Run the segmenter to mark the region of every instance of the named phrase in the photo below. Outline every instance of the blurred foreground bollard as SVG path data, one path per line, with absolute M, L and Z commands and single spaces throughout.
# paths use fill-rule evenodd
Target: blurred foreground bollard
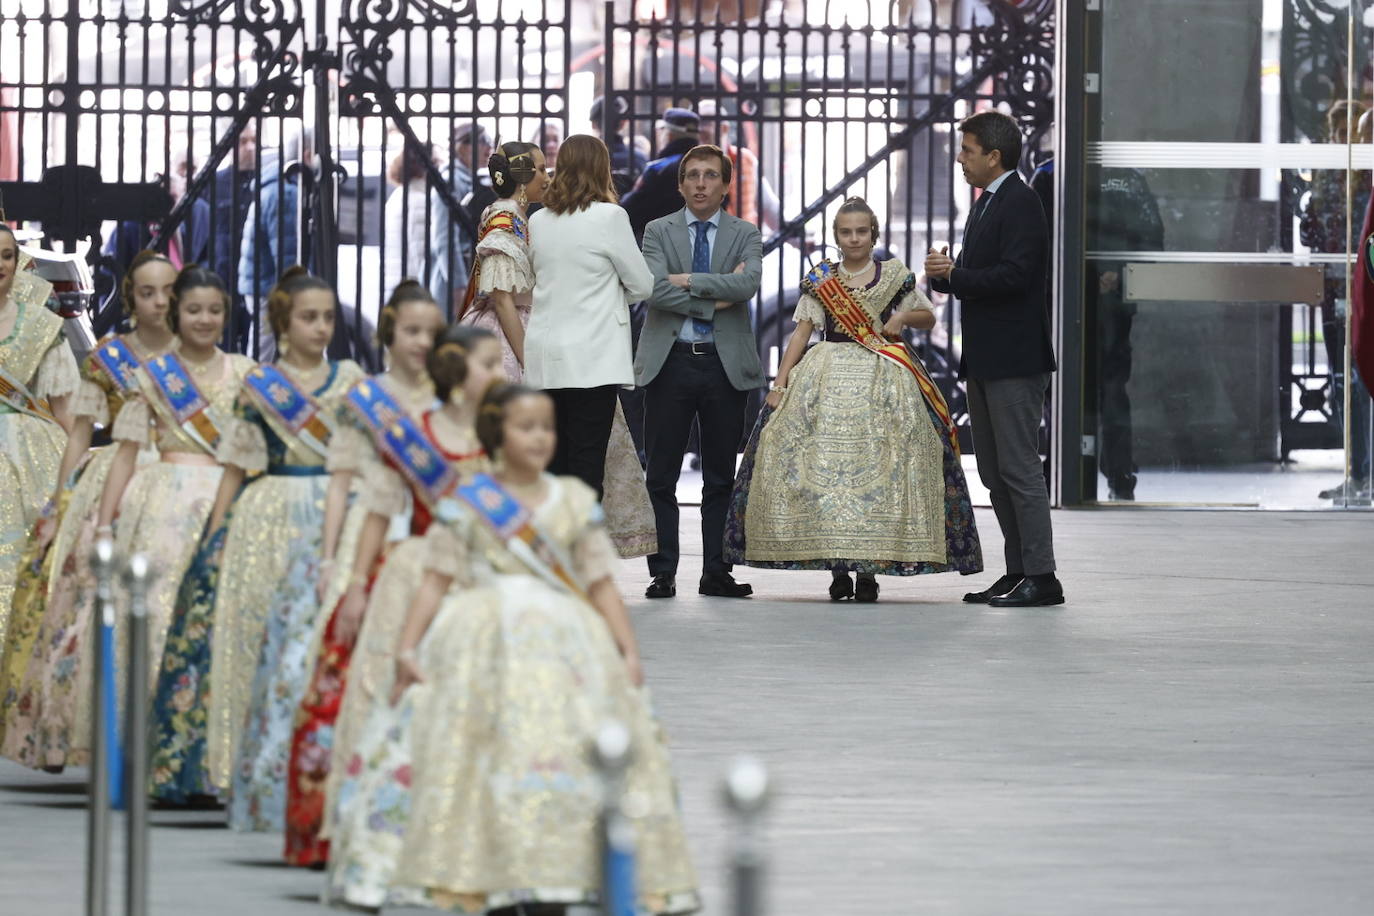
M 598 730 L 593 743 L 592 758 L 601 775 L 603 786 L 603 800 L 599 828 L 600 859 L 602 884 L 601 907 L 604 916 L 636 916 L 637 900 L 634 860 L 634 828 L 623 807 L 624 777 L 632 756 L 630 736 L 625 726 L 618 721 L 608 720 Z
M 107 700 L 112 698 L 107 681 L 106 665 L 114 614 L 112 584 L 115 568 L 114 544 L 109 538 L 100 538 L 95 544 L 89 561 L 97 582 L 97 611 L 92 622 L 93 661 L 98 668 L 91 679 L 91 745 L 87 835 L 86 916 L 106 916 L 108 908 L 109 833 L 111 798 L 110 766 L 111 750 L 111 712 Z
M 727 804 L 739 818 L 739 827 L 730 862 L 734 895 L 733 916 L 763 916 L 762 888 L 764 867 L 764 858 L 759 827 L 760 816 L 767 806 L 769 793 L 769 777 L 766 769 L 760 761 L 751 757 L 741 757 L 735 761 L 725 779 L 724 792 Z
M 150 660 L 147 597 L 152 575 L 147 557 L 139 554 L 130 558 L 124 581 L 130 593 L 126 720 L 125 744 L 128 756 L 126 791 L 127 805 L 127 821 L 126 916 L 146 916 L 148 880 L 148 759 L 149 755 L 148 692 Z

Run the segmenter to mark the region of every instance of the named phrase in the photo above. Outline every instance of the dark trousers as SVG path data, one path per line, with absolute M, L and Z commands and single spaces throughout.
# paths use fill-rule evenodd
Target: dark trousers
M 676 490 L 694 419 L 699 425 L 703 481 L 702 514 L 703 572 L 724 573 L 732 569 L 723 559 L 723 534 L 734 478 L 738 449 L 743 433 L 747 394 L 733 387 L 713 348 L 711 353 L 693 355 L 674 348 L 656 378 L 646 386 L 644 435 L 647 458 L 647 487 L 655 515 L 659 551 L 647 558 L 650 575 L 676 575 L 679 562 L 679 513 Z
M 1099 337 L 1099 413 L 1100 419 L 1099 468 L 1114 491 L 1133 493 L 1136 481 L 1136 467 L 1133 454 L 1131 405 L 1127 388 L 1132 368 L 1132 347 L 1130 338 L 1135 312 L 1135 305 L 1122 302 L 1119 292 L 1102 294 L 1098 297 Z
M 1049 377 L 1046 372 L 1038 375 L 991 380 L 969 378 L 967 384 L 968 403 L 978 475 L 990 492 L 990 499 L 1004 537 L 1005 560 L 1008 573 L 1030 575 L 1052 573 L 1055 569 L 1049 501 L 1038 448 L 1038 434 Z
M 590 388 L 551 389 L 546 392 L 555 402 L 557 443 L 550 470 L 553 474 L 576 476 L 597 491 L 598 497 L 603 495 L 605 461 L 614 415 L 618 386 L 609 385 Z

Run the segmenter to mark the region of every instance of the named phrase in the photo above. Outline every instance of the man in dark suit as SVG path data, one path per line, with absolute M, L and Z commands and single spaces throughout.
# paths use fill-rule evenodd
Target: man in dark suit
M 653 581 L 645 593 L 648 598 L 674 597 L 679 556 L 679 514 L 676 489 L 693 421 L 699 424 L 703 481 L 702 510 L 703 568 L 698 593 L 738 599 L 752 594 L 751 586 L 735 582 L 723 554 L 723 536 L 749 391 L 765 384 L 746 303 L 757 294 L 761 278 L 761 236 L 758 227 L 728 214 L 721 208 L 732 178 L 732 163 L 717 146 L 698 146 L 684 154 L 678 167 L 679 191 L 687 206 L 647 224 L 642 250 L 655 282 L 634 362 L 636 384 L 645 388 L 645 445 L 648 459 L 647 486 L 655 514 L 659 550 L 647 559 Z
M 970 185 L 984 190 L 971 210 L 958 259 L 950 260 L 947 249 L 929 252 L 924 267 L 934 289 L 958 297 L 962 307 L 963 349 L 959 375 L 966 379 L 975 453 L 980 478 L 987 487 L 1005 542 L 1006 573 L 987 589 L 964 595 L 964 601 L 1003 607 L 1029 607 L 1064 603 L 1063 589 L 1055 575 L 1050 508 L 1038 448 L 1038 430 L 1051 373 L 1056 369 L 1046 302 L 1049 237 L 1046 219 L 1039 197 L 1014 170 L 1021 156 L 1022 138 L 1014 119 L 995 111 L 983 111 L 961 122 L 961 149 L 957 158 Z

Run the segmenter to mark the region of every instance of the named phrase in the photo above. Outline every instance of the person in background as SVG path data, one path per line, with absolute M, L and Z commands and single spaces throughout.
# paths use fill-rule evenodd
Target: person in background
M 647 157 L 633 146 L 627 143 L 625 138 L 630 126 L 628 119 L 628 105 L 622 97 L 616 95 L 612 101 L 614 112 L 613 132 L 608 138 L 602 135 L 605 100 L 602 96 L 594 100 L 589 113 L 593 134 L 601 138 L 607 145 L 611 156 L 613 180 L 617 191 L 622 197 L 629 192 L 647 164 Z
M 698 105 L 702 142 L 719 146 L 732 161 L 735 177 L 730 196 L 724 205 L 727 212 L 759 227 L 777 230 L 781 224 L 779 199 L 763 170 L 757 155 L 750 149 L 732 142 L 730 124 L 725 118 L 727 111 L 719 110 L 715 99 L 703 99 Z
M 684 155 L 700 143 L 700 117 L 690 109 L 668 108 L 657 125 L 658 158 L 648 162 L 631 191 L 620 202 L 629 215 L 631 226 L 637 239 L 642 239 L 645 228 L 652 220 L 681 210 L 685 204 L 678 186 L 678 167 Z
M 548 170 L 555 170 L 559 150 L 563 141 L 563 127 L 558 121 L 544 121 L 535 135 L 529 142 L 540 147 L 543 152 Z
M 205 198 L 211 207 L 211 238 L 210 269 L 233 287 L 238 276 L 243 231 L 249 207 L 255 200 L 255 184 L 259 161 L 256 125 L 251 119 L 239 132 L 231 163 L 218 170 Z M 244 299 L 235 289 L 233 293 L 233 311 L 225 331 L 224 348 L 229 351 L 247 353 L 252 315 Z
M 384 211 L 383 260 L 383 287 L 389 295 L 403 279 L 423 277 L 429 250 L 427 235 L 431 215 L 428 211 L 428 165 L 433 163 L 432 145 L 426 143 L 421 148 L 407 147 L 393 158 L 388 171 L 388 181 L 397 187 L 388 196 Z
M 455 308 L 463 298 L 474 240 L 462 222 L 451 212 L 436 190 L 430 192 L 430 245 L 434 255 L 428 279 L 429 291 L 441 305 L 448 304 Z M 485 175 L 487 162 L 492 152 L 492 145 L 486 130 L 475 121 L 458 125 L 452 134 L 448 175 L 452 196 L 471 213 L 468 200 L 481 185 L 478 177 Z M 491 201 L 487 201 L 477 211 L 478 215 Z

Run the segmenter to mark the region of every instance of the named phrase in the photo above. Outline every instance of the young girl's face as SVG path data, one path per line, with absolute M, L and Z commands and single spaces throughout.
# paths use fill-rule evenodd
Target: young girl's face
M 286 336 L 291 352 L 310 360 L 321 358 L 333 336 L 335 316 L 335 303 L 333 294 L 327 290 L 307 289 L 296 293 L 293 297 L 291 313 Z
M 499 341 L 494 337 L 483 337 L 475 343 L 468 355 L 467 362 L 468 369 L 466 378 L 462 386 L 462 393 L 469 403 L 476 405 L 493 382 L 505 379 L 503 367 L 503 352 Z
M 389 351 L 393 366 L 412 376 L 424 374 L 426 358 L 438 332 L 443 326 L 443 315 L 435 303 L 424 301 L 408 301 L 399 307 L 396 317 L 392 341 Z
M 514 470 L 532 472 L 545 470 L 552 459 L 556 442 L 554 405 L 552 399 L 541 393 L 519 397 L 507 404 L 503 421 L 501 455 L 507 466 Z
M 137 268 L 132 277 L 131 295 L 132 303 L 132 314 L 138 326 L 147 329 L 165 327 L 177 273 L 170 263 L 159 259 L 146 262 Z
M 215 347 L 222 336 L 227 314 L 225 294 L 215 287 L 205 286 L 184 290 L 177 304 L 178 333 L 183 342 L 197 348 Z
M 12 288 L 14 279 L 18 268 L 18 246 L 14 236 L 9 231 L 0 231 L 0 302 L 2 302 Z
M 870 217 L 865 213 L 840 213 L 834 226 L 836 241 L 846 259 L 857 260 L 868 257 L 872 252 L 874 244 Z

